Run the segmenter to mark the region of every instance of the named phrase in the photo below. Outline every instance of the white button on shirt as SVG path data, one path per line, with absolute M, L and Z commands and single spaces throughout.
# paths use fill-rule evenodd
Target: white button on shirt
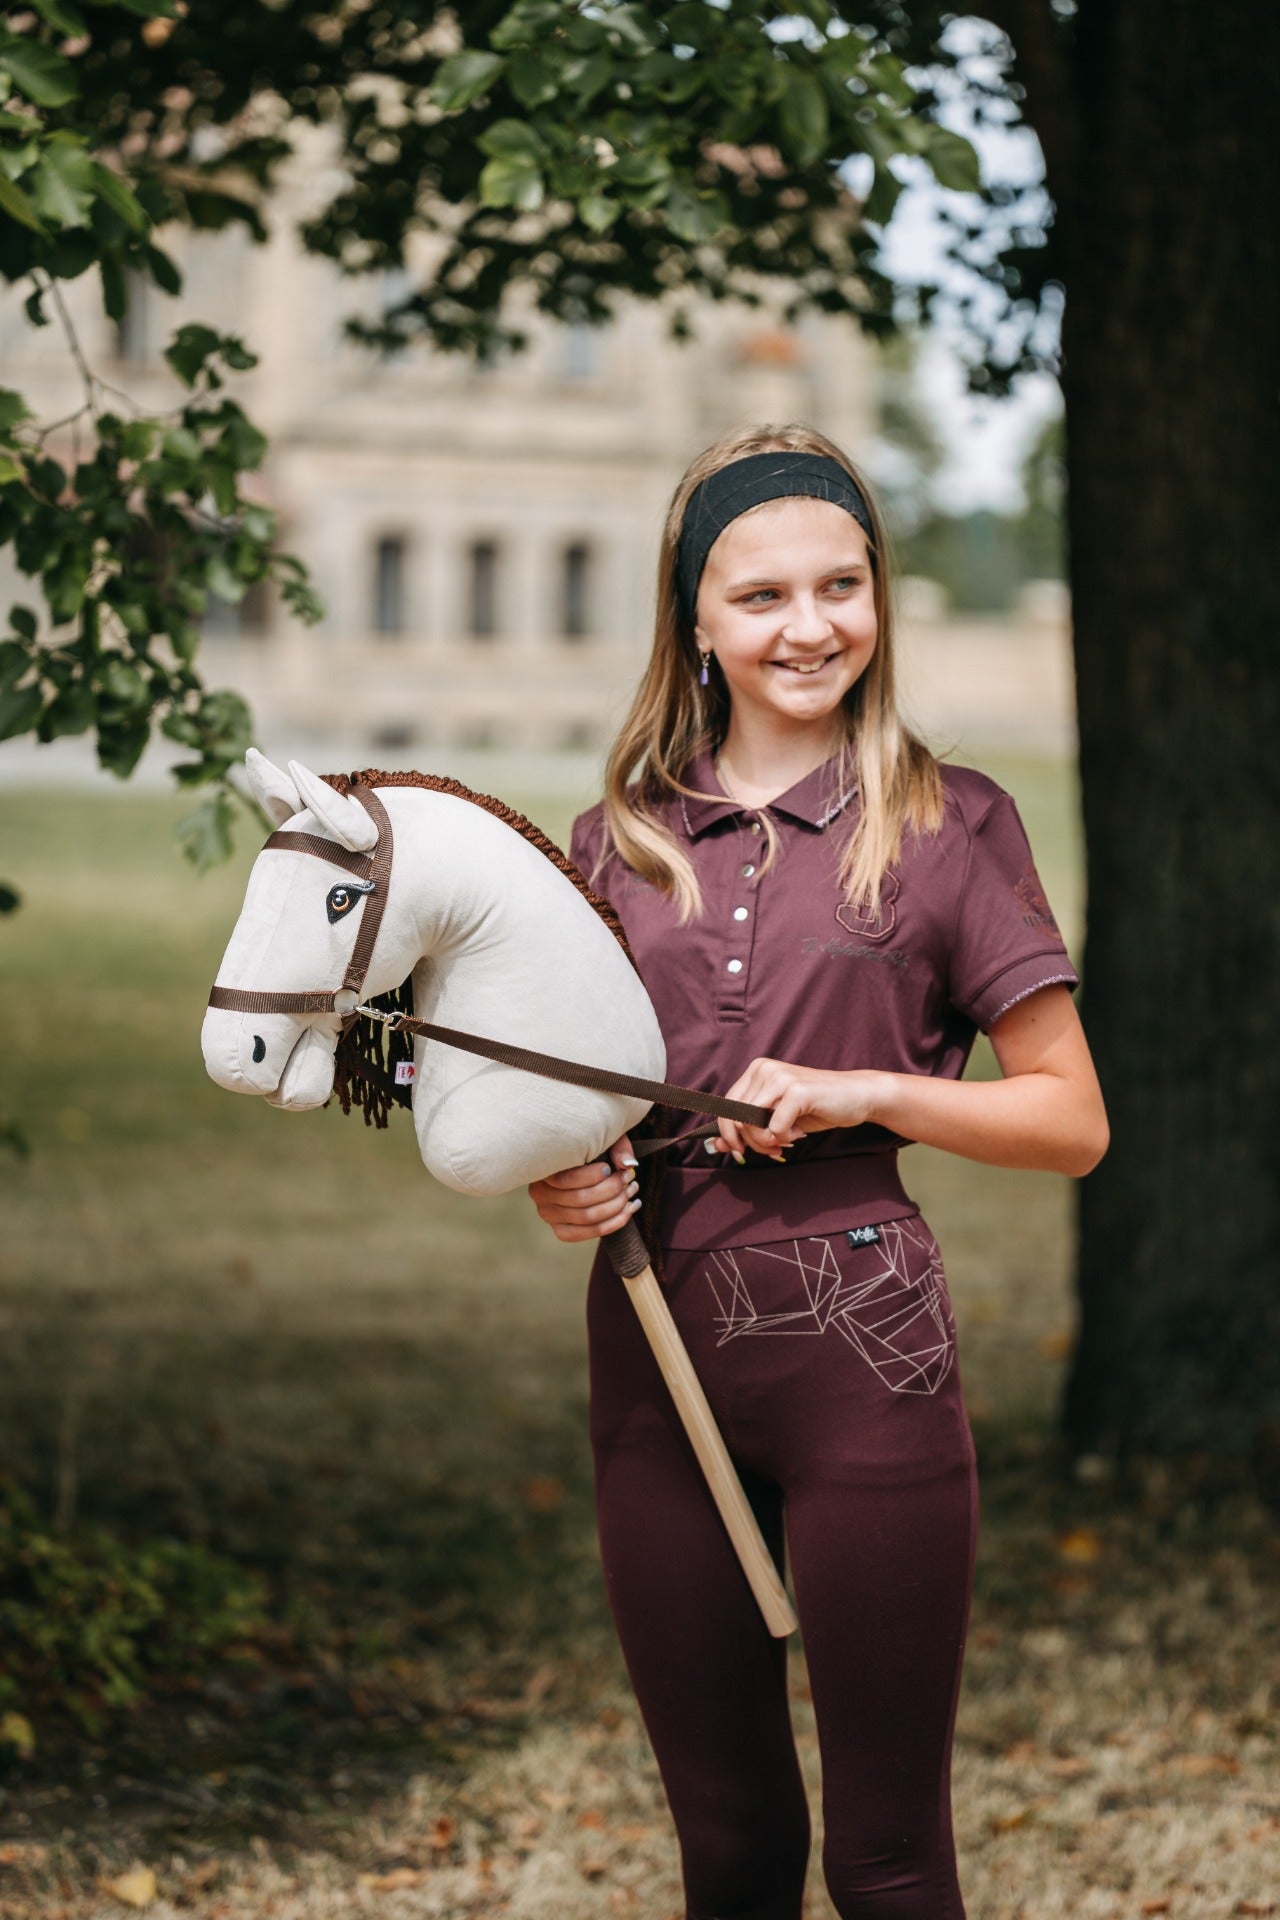
M 733 910 L 733 919 L 740 922 L 748 919 L 748 909 L 744 906 L 740 906 Z
M 734 958 L 727 961 L 727 971 L 733 974 L 739 973 L 742 969 L 743 962 L 740 959 Z

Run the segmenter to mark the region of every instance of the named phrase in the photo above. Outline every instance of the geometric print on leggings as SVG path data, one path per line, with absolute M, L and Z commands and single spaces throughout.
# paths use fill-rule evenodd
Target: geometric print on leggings
M 932 1236 L 917 1218 L 881 1225 L 879 1242 L 856 1250 L 857 1276 L 842 1277 L 829 1239 L 793 1240 L 791 1253 L 776 1245 L 717 1251 L 711 1255 L 713 1270 L 706 1274 L 716 1302 L 719 1346 L 743 1336 L 824 1334 L 830 1326 L 847 1339 L 891 1391 L 932 1395 L 948 1376 L 955 1357 L 943 1268 Z M 772 1304 L 785 1297 L 787 1306 L 761 1312 L 752 1297 L 752 1279 L 758 1293 Z M 775 1262 L 779 1270 L 744 1274 L 743 1263 L 749 1255 L 751 1262 Z

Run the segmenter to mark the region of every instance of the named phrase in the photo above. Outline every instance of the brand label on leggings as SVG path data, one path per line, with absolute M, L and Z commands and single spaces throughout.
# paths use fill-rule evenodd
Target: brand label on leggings
M 865 1226 L 846 1230 L 846 1235 L 849 1245 L 856 1248 L 880 1243 L 881 1237 L 879 1229 L 875 1226 Z
M 415 1076 L 415 1064 L 411 1061 L 402 1061 L 395 1064 L 395 1085 L 405 1085 L 413 1083 Z

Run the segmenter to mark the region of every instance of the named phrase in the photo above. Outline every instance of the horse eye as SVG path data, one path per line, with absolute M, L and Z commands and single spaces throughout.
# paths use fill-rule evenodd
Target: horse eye
M 336 886 L 329 891 L 326 902 L 327 917 L 331 924 L 348 912 L 354 903 L 352 893 L 345 886 Z

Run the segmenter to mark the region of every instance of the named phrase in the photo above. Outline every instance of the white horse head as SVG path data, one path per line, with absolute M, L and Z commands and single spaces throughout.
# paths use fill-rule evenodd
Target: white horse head
M 383 909 L 362 990 L 366 1002 L 412 978 L 414 1012 L 437 1025 L 647 1078 L 662 1079 L 666 1058 L 654 1011 L 638 975 L 606 921 L 540 846 L 472 797 L 405 776 L 371 781 L 395 838 Z M 217 988 L 274 997 L 330 994 L 342 984 L 372 892 L 372 856 L 379 852 L 377 821 L 358 800 L 291 761 L 287 775 L 252 749 L 245 762 L 252 791 L 283 834 L 284 845 L 267 844 L 253 867 L 242 911 L 218 973 Z M 412 1110 L 423 1163 L 444 1183 L 464 1193 L 498 1193 L 599 1155 L 648 1110 L 643 1100 L 569 1087 L 420 1038 L 416 1042 Z M 218 1084 L 294 1111 L 322 1106 L 332 1093 L 340 1017 L 336 1011 L 239 1011 L 210 1006 L 201 1037 L 207 1069 Z

